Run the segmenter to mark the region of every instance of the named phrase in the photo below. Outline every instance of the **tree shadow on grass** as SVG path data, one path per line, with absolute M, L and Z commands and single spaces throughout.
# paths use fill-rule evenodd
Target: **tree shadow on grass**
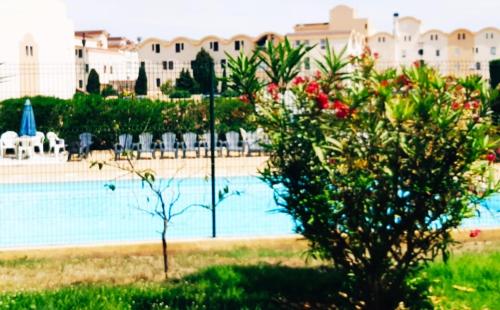
M 212 267 L 203 271 L 177 281 L 164 290 L 160 294 L 135 296 L 133 301 L 134 309 L 155 309 L 167 306 L 172 309 L 191 309 L 195 308 L 214 309 L 335 309 L 348 307 L 338 293 L 345 282 L 339 274 L 331 270 L 315 268 L 295 268 L 267 265 L 259 265 L 257 266 L 232 266 Z

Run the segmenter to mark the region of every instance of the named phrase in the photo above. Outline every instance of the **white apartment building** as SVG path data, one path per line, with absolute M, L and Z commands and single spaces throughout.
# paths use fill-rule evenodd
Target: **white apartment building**
M 0 28 L 0 40 L 2 44 L 0 51 L 0 76 L 3 80 L 0 84 L 0 100 L 8 98 L 37 95 L 54 96 L 64 98 L 69 98 L 74 94 L 75 86 L 74 78 L 75 74 L 75 67 L 73 37 L 74 29 L 72 21 L 68 18 L 65 4 L 63 0 L 0 0 L 0 21 L 4 26 Z
M 384 68 L 402 65 L 407 66 L 418 60 L 422 60 L 440 70 L 442 74 L 460 75 L 473 74 L 479 74 L 487 78 L 489 77 L 488 61 L 500 58 L 500 29 L 492 27 L 485 28 L 476 32 L 463 28 L 457 29 L 449 33 L 435 29 L 422 31 L 422 22 L 414 17 L 401 17 L 396 13 L 394 17 L 392 33 L 384 32 L 379 32 L 372 34 L 368 37 L 368 45 L 374 53 L 379 55 L 378 68 Z
M 89 73 L 93 68 L 99 75 L 101 84 L 107 84 L 111 85 L 116 89 L 128 89 L 132 88 L 138 75 L 139 67 L 139 59 L 135 44 L 126 38 L 120 37 L 111 37 L 105 30 L 93 30 L 89 31 L 79 31 L 75 32 L 74 41 L 74 55 L 76 66 L 76 83 L 78 91 L 85 91 Z
M 214 60 L 216 74 L 220 76 L 227 62 L 227 57 L 226 53 L 234 57 L 242 53 L 249 55 L 257 46 L 261 46 L 270 40 L 281 40 L 284 38 L 276 33 L 268 32 L 260 35 L 254 38 L 244 35 L 237 35 L 227 39 L 222 38 L 215 36 L 209 36 L 205 37 L 200 40 L 195 40 L 184 37 L 177 37 L 170 41 L 163 40 L 158 38 L 149 38 L 139 44 L 137 50 L 141 64 L 145 66 L 148 79 L 148 92 L 150 96 L 160 95 L 160 86 L 167 81 L 172 81 L 174 84 L 182 69 L 191 70 L 192 63 L 201 49 L 205 49 L 211 56 Z

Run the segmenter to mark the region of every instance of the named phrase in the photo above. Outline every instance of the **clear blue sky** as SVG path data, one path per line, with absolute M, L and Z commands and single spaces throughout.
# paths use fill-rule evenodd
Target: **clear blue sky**
M 240 33 L 256 35 L 265 31 L 274 31 L 284 34 L 292 31 L 293 26 L 298 23 L 324 22 L 328 20 L 329 9 L 339 4 L 345 4 L 354 8 L 358 16 L 369 18 L 374 29 L 390 31 L 392 26 L 392 14 L 398 11 L 402 17 L 409 15 L 422 19 L 424 30 L 434 28 L 448 31 L 462 27 L 475 31 L 488 26 L 500 28 L 500 0 L 345 0 L 341 2 L 328 0 L 181 0 L 66 0 L 70 16 L 78 30 L 105 29 L 115 36 L 125 36 L 134 39 L 140 36 L 144 38 L 155 36 L 166 39 L 170 39 L 176 36 L 186 36 L 196 39 L 212 34 L 227 37 Z

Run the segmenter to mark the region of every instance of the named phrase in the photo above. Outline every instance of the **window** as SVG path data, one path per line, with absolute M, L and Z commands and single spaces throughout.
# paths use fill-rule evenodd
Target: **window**
M 308 57 L 307 56 L 304 60 L 304 68 L 305 70 L 309 70 L 311 69 L 310 62 L 310 58 Z
M 29 56 L 29 46 L 27 46 L 25 47 L 26 51 L 26 56 Z
M 490 54 L 493 56 L 497 55 L 496 54 L 496 47 L 491 47 L 490 50 Z
M 384 42 L 386 42 L 386 37 L 382 37 L 382 42 L 386 43 Z
M 155 44 L 152 44 L 152 50 L 154 53 L 155 49 Z
M 160 44 L 155 44 L 155 51 L 158 55 L 160 52 Z
M 176 53 L 180 53 L 183 49 L 184 51 L 184 43 L 176 43 L 175 47 Z
M 107 67 L 105 64 L 103 67 L 103 73 L 106 73 L 107 71 Z
M 301 41 L 300 40 L 296 40 L 295 43 L 295 44 L 297 47 L 301 45 Z
M 89 73 L 89 65 L 87 64 L 85 64 L 85 72 L 88 73 Z
M 459 32 L 457 36 L 458 40 L 461 40 L 461 35 Z
M 476 67 L 475 65 L 476 69 L 477 70 L 481 70 L 481 63 L 480 62 L 476 62 Z
M 321 39 L 320 42 L 320 48 L 324 50 L 326 49 L 326 45 L 327 45 L 326 39 Z
M 234 43 L 234 47 L 235 51 L 239 51 L 241 47 L 241 42 L 239 41 L 235 41 Z
M 174 62 L 173 61 L 169 61 L 168 66 L 169 70 L 174 70 Z
M 475 53 L 478 54 L 479 52 L 479 50 L 477 46 L 475 49 Z
M 167 61 L 163 61 L 162 64 L 163 70 L 167 70 L 168 66 L 168 62 Z
M 79 58 L 83 58 L 83 51 L 84 50 L 80 49 L 78 51 L 78 56 Z
M 220 64 L 221 64 L 221 68 L 225 68 L 226 67 L 226 63 L 227 63 L 226 59 L 221 59 Z
M 161 86 L 161 81 L 158 77 L 156 80 L 156 86 L 159 87 Z
M 440 51 L 438 48 L 436 51 L 436 57 L 440 57 Z
M 83 80 L 79 80 L 79 88 L 82 89 L 83 87 Z
M 401 52 L 401 56 L 402 58 L 406 58 L 406 50 L 402 50 Z
M 411 41 L 411 36 L 408 36 L 408 41 Z
M 33 46 L 30 46 L 30 56 L 33 56 Z
M 211 50 L 212 48 L 214 52 L 220 51 L 219 50 L 219 42 L 215 41 L 213 42 L 211 42 Z
M 110 74 L 113 74 L 113 68 L 114 67 L 110 66 Z
M 309 46 L 310 45 L 310 41 L 309 40 L 305 40 L 304 43 L 305 46 Z
M 423 49 L 419 49 L 418 51 L 418 55 L 421 56 L 425 55 L 424 54 L 424 50 Z

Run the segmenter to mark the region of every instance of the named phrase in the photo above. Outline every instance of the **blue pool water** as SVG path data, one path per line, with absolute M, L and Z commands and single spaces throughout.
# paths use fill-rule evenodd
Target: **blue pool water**
M 155 201 L 148 190 L 143 188 L 139 181 L 121 181 L 114 183 L 116 190 L 112 191 L 105 186 L 108 182 L 101 181 L 56 183 L 0 185 L 0 248 L 18 248 L 48 246 L 97 244 L 157 241 L 162 225 L 161 220 L 145 212 L 154 210 Z M 222 202 L 217 209 L 217 235 L 221 237 L 270 236 L 280 236 L 294 234 L 294 223 L 288 215 L 277 212 L 272 190 L 255 177 L 233 177 L 227 180 L 220 180 L 217 187 L 222 188 L 227 184 L 231 190 L 243 192 L 238 196 L 232 196 Z M 168 231 L 169 240 L 205 238 L 212 236 L 212 216 L 210 211 L 200 207 L 192 207 L 185 213 L 173 219 Z M 174 213 L 192 204 L 210 204 L 210 187 L 208 181 L 201 179 L 183 179 L 165 191 L 165 196 L 168 201 L 179 193 L 180 197 L 173 210 Z M 464 222 L 464 228 L 500 227 L 500 196 L 495 196 L 487 202 L 488 210 L 482 207 L 480 217 L 469 219 Z

